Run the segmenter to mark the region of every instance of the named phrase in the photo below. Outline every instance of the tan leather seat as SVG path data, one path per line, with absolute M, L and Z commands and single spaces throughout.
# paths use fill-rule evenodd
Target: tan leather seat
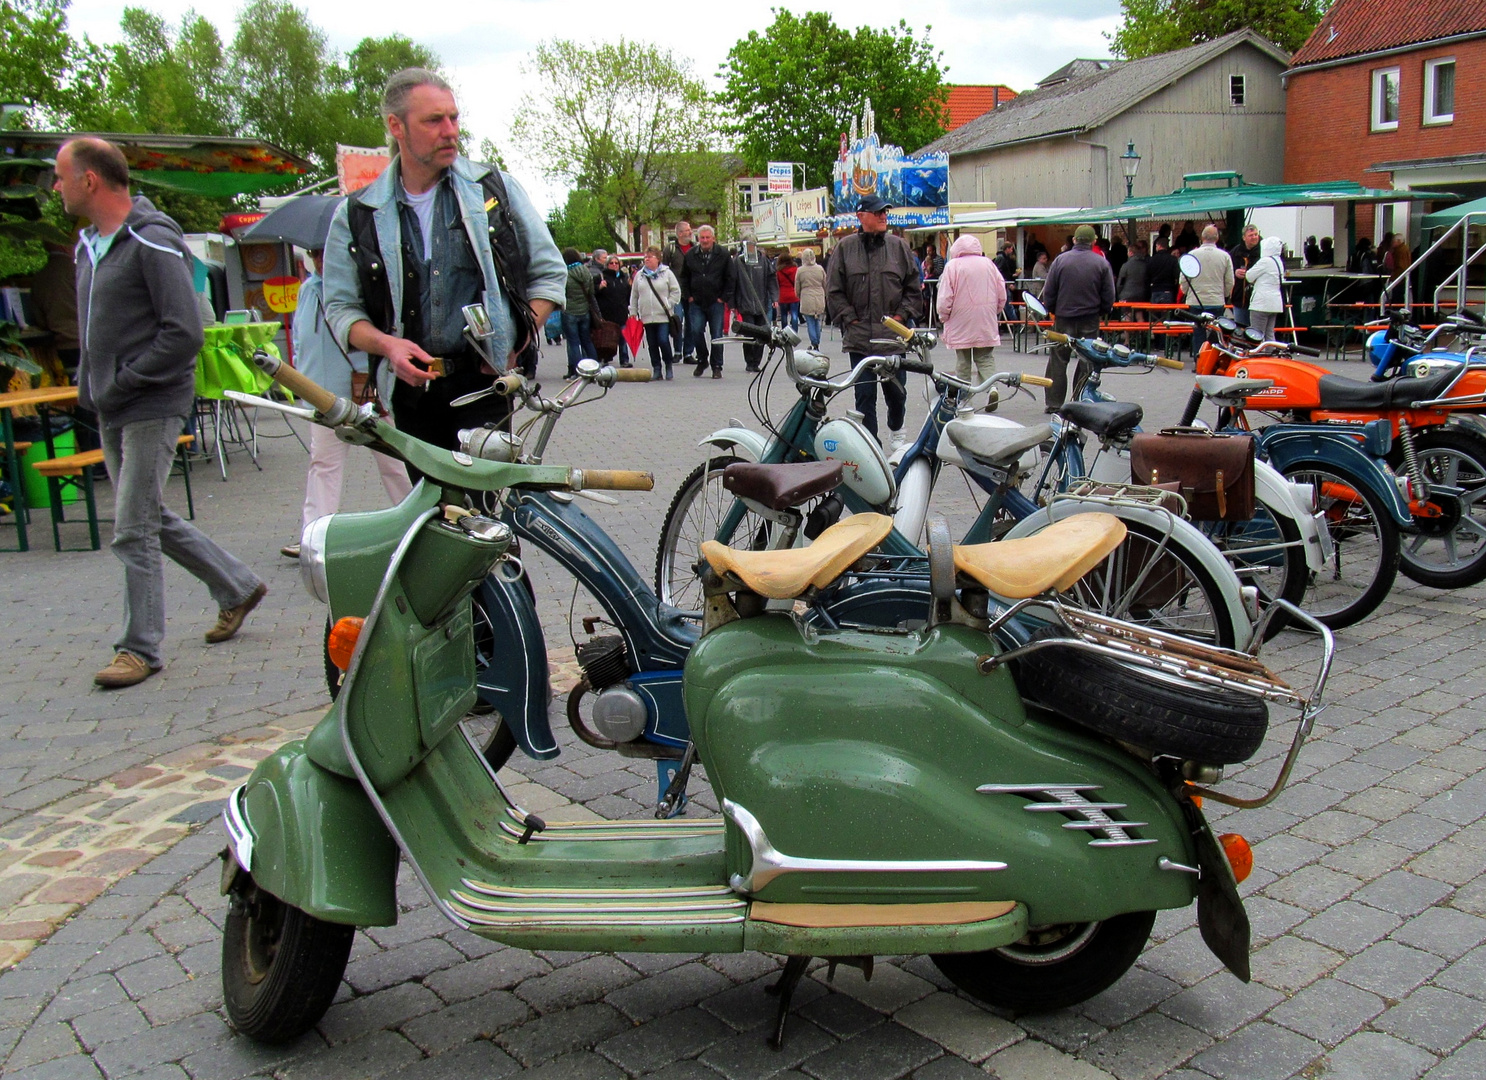
M 829 527 L 808 547 L 765 551 L 750 551 L 731 548 L 716 541 L 705 541 L 701 547 L 701 554 L 718 574 L 732 574 L 754 592 L 769 599 L 790 599 L 799 596 L 812 586 L 821 589 L 882 542 L 893 528 L 892 517 L 867 513 L 852 516 Z
M 1009 599 L 1022 599 L 1037 596 L 1049 591 L 1065 591 L 1116 548 L 1125 539 L 1126 527 L 1118 517 L 1102 513 L 1082 513 L 1063 518 L 1033 536 L 970 546 L 956 546 L 953 550 L 956 569 L 976 580 L 991 592 Z

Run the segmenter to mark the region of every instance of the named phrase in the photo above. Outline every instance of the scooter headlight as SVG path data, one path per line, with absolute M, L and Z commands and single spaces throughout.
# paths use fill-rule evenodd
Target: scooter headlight
M 303 584 L 313 598 L 328 605 L 329 595 L 325 555 L 325 546 L 327 531 L 332 515 L 326 515 L 311 522 L 304 528 L 301 539 L 299 563 Z

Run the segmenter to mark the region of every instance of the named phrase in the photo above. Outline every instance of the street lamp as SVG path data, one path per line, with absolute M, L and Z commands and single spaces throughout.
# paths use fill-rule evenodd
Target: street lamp
M 1120 157 L 1125 179 L 1127 191 L 1126 195 L 1127 201 L 1132 197 L 1134 180 L 1138 173 L 1141 157 L 1136 151 L 1133 140 L 1128 141 L 1126 152 Z

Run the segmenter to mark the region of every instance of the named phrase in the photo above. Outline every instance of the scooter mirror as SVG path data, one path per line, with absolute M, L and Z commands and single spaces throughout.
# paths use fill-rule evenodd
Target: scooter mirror
M 1037 297 L 1024 292 L 1022 299 L 1026 307 L 1027 311 L 1039 320 L 1043 319 L 1047 316 L 1048 312 L 1046 308 Z
M 1179 261 L 1179 267 L 1182 274 L 1189 279 L 1193 279 L 1201 275 L 1202 265 L 1195 255 L 1188 253 L 1182 256 Z
M 479 303 L 464 306 L 461 310 L 469 333 L 478 340 L 487 340 L 495 335 L 495 330 L 484 305 Z

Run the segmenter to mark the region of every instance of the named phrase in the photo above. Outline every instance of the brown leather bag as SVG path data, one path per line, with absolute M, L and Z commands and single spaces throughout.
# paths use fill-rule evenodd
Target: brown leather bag
M 1131 442 L 1131 475 L 1136 484 L 1175 484 L 1188 504 L 1189 516 L 1197 521 L 1244 521 L 1253 517 L 1255 506 L 1255 439 L 1248 434 L 1221 434 L 1198 428 L 1166 428 L 1155 434 L 1137 434 Z

